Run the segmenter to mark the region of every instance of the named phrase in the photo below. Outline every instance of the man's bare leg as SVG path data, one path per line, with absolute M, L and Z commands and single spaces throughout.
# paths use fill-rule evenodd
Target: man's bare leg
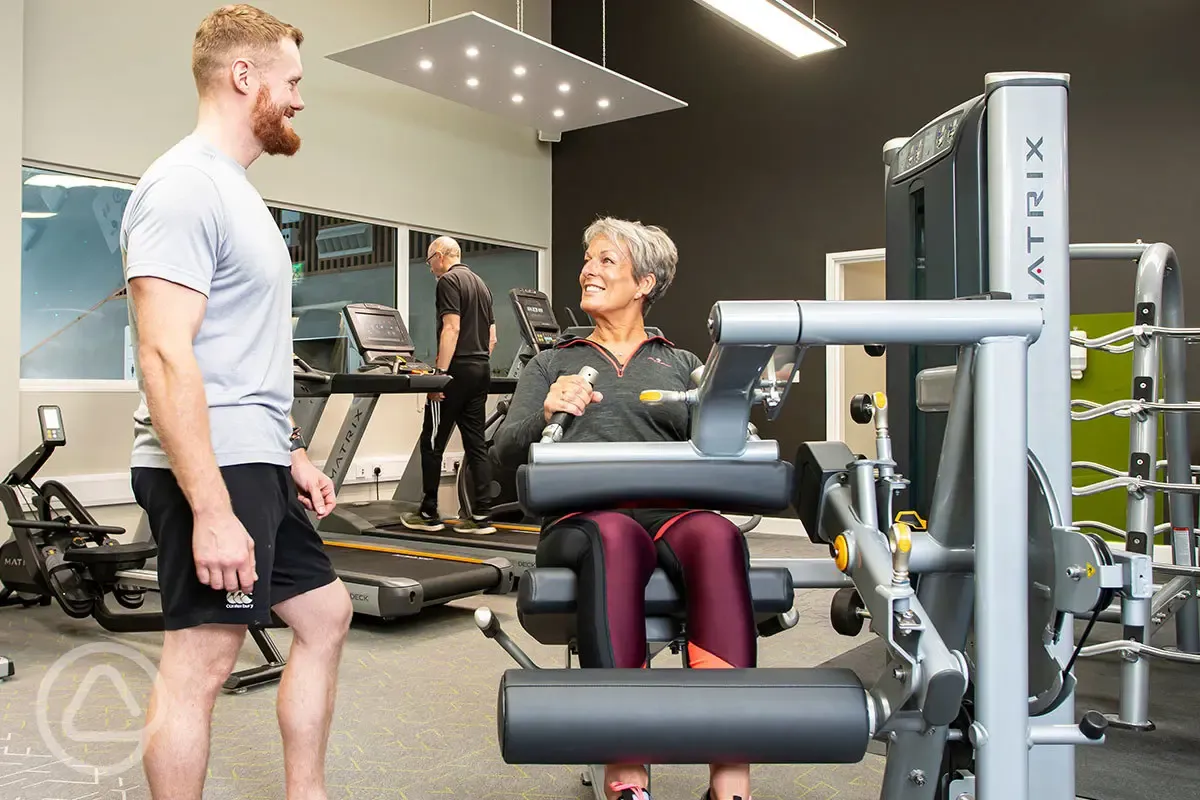
M 345 586 L 340 580 L 290 599 L 273 607 L 275 612 L 293 630 L 293 641 L 278 693 L 277 710 L 283 743 L 288 800 L 325 800 L 325 760 L 336 695 L 338 670 L 344 642 L 352 615 L 352 606 Z
M 221 686 L 233 669 L 246 632 L 246 626 L 209 624 L 187 629 L 165 631 L 162 656 L 148 706 L 143 762 L 152 798 L 164 800 L 201 800 L 209 753 L 212 709 Z

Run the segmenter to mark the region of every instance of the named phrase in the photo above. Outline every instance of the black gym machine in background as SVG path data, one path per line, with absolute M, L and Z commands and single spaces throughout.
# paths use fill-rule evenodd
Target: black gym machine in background
M 66 486 L 53 480 L 36 483 L 37 474 L 57 449 L 67 444 L 61 411 L 58 406 L 38 406 L 42 442 L 0 481 L 0 501 L 14 536 L 0 547 L 0 605 L 48 605 L 54 601 L 73 619 L 93 618 L 106 630 L 117 633 L 159 632 L 165 630 L 161 612 L 140 611 L 147 591 L 158 591 L 157 573 L 151 561 L 158 551 L 152 541 L 120 543 L 115 537 L 125 534 L 124 528 L 101 525 Z M 239 694 L 250 687 L 278 681 L 286 664 L 264 628 L 251 627 L 251 635 L 267 663 L 231 674 L 223 688 Z M 13 675 L 12 662 L 0 657 L 0 679 Z M 109 595 L 129 613 L 117 612 L 108 605 Z

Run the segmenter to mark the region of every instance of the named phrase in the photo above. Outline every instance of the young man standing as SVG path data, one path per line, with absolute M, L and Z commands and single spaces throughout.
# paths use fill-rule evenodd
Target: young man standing
M 121 239 L 141 401 L 136 417 L 131 483 L 156 541 L 165 631 L 163 652 L 148 711 L 144 765 L 153 798 L 201 800 L 208 759 L 212 708 L 223 681 L 232 671 L 248 626 L 270 624 L 272 609 L 293 630 L 294 638 L 277 697 L 289 800 L 325 799 L 324 766 L 342 648 L 351 615 L 351 604 L 304 509 L 325 517 L 334 505 L 332 482 L 307 459 L 301 433 L 292 427 L 291 260 L 279 228 L 245 172 L 260 155 L 293 155 L 301 144 L 290 120 L 304 107 L 299 92 L 301 31 L 250 5 L 218 8 L 201 23 L 193 43 L 193 71 L 199 97 L 197 128 L 148 167 L 131 196 L 122 222 Z
M 423 483 L 423 497 L 418 511 L 402 515 L 401 522 L 410 529 L 437 532 L 445 528 L 438 512 L 438 492 L 444 451 L 454 426 L 458 426 L 473 481 L 474 501 L 471 519 L 460 520 L 454 530 L 465 533 L 490 534 L 496 530 L 487 522 L 491 506 L 491 474 L 485 437 L 486 407 L 491 375 L 490 355 L 497 341 L 492 295 L 482 279 L 461 262 L 461 248 L 453 238 L 442 236 L 429 245 L 426 261 L 436 279 L 437 351 L 435 367 L 453 378 L 444 393 L 430 393 L 426 404 L 420 448 Z

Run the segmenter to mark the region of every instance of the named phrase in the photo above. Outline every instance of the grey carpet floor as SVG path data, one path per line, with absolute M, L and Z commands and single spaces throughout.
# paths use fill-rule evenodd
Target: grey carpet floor
M 537 645 L 519 628 L 510 596 L 462 600 L 408 620 L 384 625 L 356 618 L 345 650 L 327 763 L 330 798 L 429 800 L 445 798 L 590 798 L 591 790 L 580 785 L 580 766 L 525 767 L 505 765 L 500 757 L 496 737 L 496 695 L 500 674 L 515 664 L 497 645 L 481 637 L 471 618 L 476 606 L 490 606 L 516 641 L 542 665 L 562 664 L 562 650 Z M 138 736 L 162 636 L 157 634 L 110 635 L 90 620 L 72 620 L 55 607 L 0 609 L 0 652 L 16 662 L 17 677 L 0 685 L 0 797 L 4 800 L 143 800 L 149 796 L 137 757 Z M 268 686 L 240 695 L 221 695 L 214 714 L 211 759 L 204 798 L 284 798 L 282 750 L 275 719 L 276 686 Z M 883 760 L 870 755 L 862 764 L 843 766 L 760 766 L 753 773 L 755 799 L 872 800 L 877 797 Z M 815 591 L 798 594 L 802 623 L 785 634 L 761 641 L 760 664 L 764 666 L 814 666 L 868 640 L 838 637 L 827 624 L 830 592 Z M 707 769 L 701 766 L 656 767 L 653 792 L 656 798 L 699 798 L 707 784 Z M 811 557 L 825 554 L 802 538 L 752 536 L 752 553 L 757 557 Z M 256 666 L 256 651 L 248 640 L 238 668 Z M 285 629 L 272 633 L 284 653 L 291 639 Z M 674 667 L 678 660 L 667 653 L 655 660 L 655 667 Z M 72 761 L 92 765 L 93 769 L 71 769 Z

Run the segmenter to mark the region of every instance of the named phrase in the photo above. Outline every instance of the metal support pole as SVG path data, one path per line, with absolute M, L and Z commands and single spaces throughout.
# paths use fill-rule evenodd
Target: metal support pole
M 1026 800 L 1030 797 L 1029 774 L 1028 640 L 1024 635 L 1013 635 L 1014 621 L 1028 620 L 1028 541 L 1024 535 L 1012 535 L 1012 521 L 1028 518 L 1027 437 L 1028 405 L 1007 398 L 1026 396 L 1028 342 L 1020 338 L 986 339 L 980 346 L 976 362 L 975 467 L 976 588 L 975 625 L 977 650 L 976 721 L 971 729 L 978 765 L 977 787 L 979 800 Z

